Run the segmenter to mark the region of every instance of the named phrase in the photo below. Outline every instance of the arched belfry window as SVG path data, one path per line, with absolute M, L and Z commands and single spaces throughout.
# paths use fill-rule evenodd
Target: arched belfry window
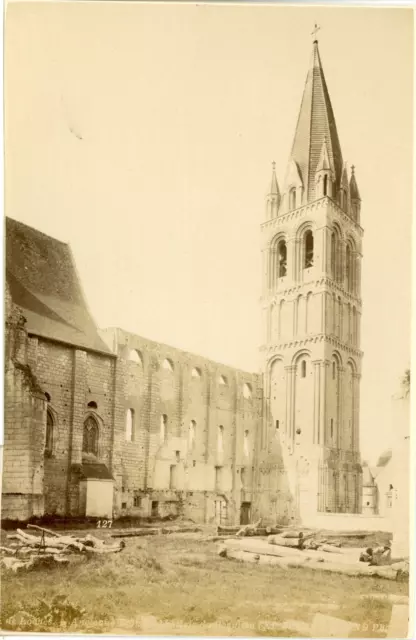
M 326 196 L 327 196 L 328 186 L 328 175 L 326 174 L 324 175 L 323 184 L 323 195 Z
M 309 268 L 313 266 L 314 256 L 314 239 L 313 234 L 311 230 L 307 230 L 304 235 L 304 269 Z
M 331 274 L 334 279 L 335 279 L 336 275 L 336 235 L 334 231 L 331 235 Z
M 351 250 L 349 245 L 347 243 L 346 252 L 346 267 L 347 285 L 347 289 L 350 293 L 351 291 L 352 278 L 351 267 Z
M 278 244 L 278 278 L 285 277 L 287 274 L 287 248 L 285 240 L 281 240 Z
M 54 422 L 53 415 L 48 407 L 47 412 L 46 432 L 45 445 L 45 456 L 51 456 L 53 451 L 54 426 Z
M 84 423 L 83 436 L 83 444 L 82 449 L 83 453 L 92 454 L 96 456 L 98 455 L 98 426 L 96 420 L 92 416 L 88 416 Z
M 295 188 L 291 188 L 289 192 L 289 208 L 290 210 L 294 210 L 296 207 L 296 190 Z
M 347 289 L 351 294 L 354 290 L 355 277 L 354 268 L 354 252 L 353 247 L 349 244 L 347 244 L 346 251 L 346 269 L 347 285 Z
M 302 360 L 301 365 L 301 377 L 304 378 L 306 377 L 306 361 L 304 360 Z

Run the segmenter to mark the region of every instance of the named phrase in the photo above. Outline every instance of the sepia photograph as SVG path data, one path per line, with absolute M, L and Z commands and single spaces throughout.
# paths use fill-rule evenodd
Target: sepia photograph
M 4 410 L 1 480 L 1 633 L 219 637 L 413 638 L 414 470 L 411 463 L 411 315 L 412 279 L 414 14 L 411 8 L 293 5 L 289 3 L 63 2 L 7 2 L 4 21 Z

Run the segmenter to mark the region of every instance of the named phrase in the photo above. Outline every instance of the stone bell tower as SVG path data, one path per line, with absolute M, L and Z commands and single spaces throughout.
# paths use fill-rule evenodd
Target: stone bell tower
M 359 446 L 359 391 L 362 354 L 360 350 L 361 286 L 361 248 L 363 231 L 360 225 L 361 201 L 353 166 L 349 172 L 343 160 L 337 129 L 316 40 L 315 39 L 291 152 L 283 185 L 280 191 L 273 163 L 271 186 L 266 201 L 266 221 L 261 225 L 263 265 L 262 307 L 263 321 L 263 343 L 261 347 L 264 379 L 264 420 L 258 451 L 256 513 L 266 521 L 293 520 L 311 524 L 317 512 L 359 513 L 361 509 L 361 472 Z

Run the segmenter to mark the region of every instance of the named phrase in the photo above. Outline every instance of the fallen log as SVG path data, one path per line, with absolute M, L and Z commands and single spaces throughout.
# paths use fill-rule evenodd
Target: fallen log
M 241 560 L 252 563 L 265 564 L 270 564 L 287 568 L 297 568 L 302 567 L 335 573 L 344 574 L 350 576 L 357 577 L 372 576 L 387 579 L 396 580 L 398 571 L 388 567 L 377 567 L 357 566 L 359 563 L 346 565 L 346 564 L 327 563 L 321 559 L 312 559 L 306 556 L 303 558 L 298 556 L 276 557 L 270 558 L 265 555 L 236 549 L 228 549 L 227 547 L 225 557 Z
M 246 539 L 231 539 L 224 541 L 224 546 L 228 549 L 236 549 L 262 555 L 297 558 L 308 558 L 320 562 L 324 561 L 331 564 L 336 563 L 345 565 L 357 563 L 358 554 L 359 550 L 353 548 L 341 550 L 339 554 L 325 553 L 320 550 L 313 550 L 299 549 L 295 547 L 289 547 L 277 545 L 270 545 L 268 542 L 244 538 Z
M 186 526 L 182 527 L 162 527 L 161 529 L 161 533 L 164 534 L 185 533 L 198 533 L 202 531 L 203 530 L 199 527 L 195 526 L 191 526 L 187 527 Z
M 111 537 L 116 538 L 133 537 L 137 537 L 153 535 L 160 535 L 161 533 L 160 529 L 140 529 L 133 531 L 122 531 L 112 534 Z
M 239 536 L 243 536 L 247 535 L 247 532 L 251 531 L 255 531 L 259 526 L 261 523 L 261 517 L 256 523 L 252 524 L 247 524 L 240 528 L 236 535 Z
M 304 535 L 302 531 L 291 530 L 287 530 L 280 533 L 280 537 L 286 539 L 296 538 L 295 539 L 303 538 Z
M 304 542 L 303 537 L 298 538 L 290 537 L 284 537 L 281 535 L 275 535 L 273 536 L 269 536 L 267 542 L 272 545 L 278 545 L 284 547 L 289 547 L 293 548 L 302 549 Z
M 28 524 L 27 527 L 27 528 L 34 529 L 38 530 L 49 535 L 53 537 L 58 537 L 58 538 L 62 537 L 61 535 L 55 532 L 32 524 Z

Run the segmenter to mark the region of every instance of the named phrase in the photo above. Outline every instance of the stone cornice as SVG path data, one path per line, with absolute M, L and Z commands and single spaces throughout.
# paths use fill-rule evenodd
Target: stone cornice
M 262 345 L 259 350 L 266 355 L 267 358 L 284 351 L 296 349 L 306 348 L 314 344 L 326 343 L 355 357 L 361 359 L 363 356 L 363 352 L 340 341 L 338 338 L 323 334 L 316 334 L 316 335 L 302 339 L 288 341 L 268 346 L 269 345 Z
M 275 218 L 266 221 L 261 224 L 261 230 L 263 231 L 267 229 L 278 228 L 295 219 L 299 219 L 300 220 L 310 214 L 314 213 L 324 205 L 328 205 L 328 208 L 334 212 L 340 220 L 350 228 L 352 228 L 361 238 L 364 233 L 363 228 L 342 210 L 336 202 L 327 196 L 315 201 L 304 205 L 292 211 L 279 215 Z
M 264 296 L 260 298 L 260 302 L 263 308 L 267 308 L 269 305 L 274 304 L 284 298 L 296 297 L 303 290 L 307 293 L 306 289 L 310 289 L 311 287 L 320 288 L 314 293 L 331 292 L 339 292 L 344 298 L 344 299 L 356 304 L 357 308 L 362 309 L 362 299 L 345 290 L 343 286 L 325 275 L 321 277 L 307 282 L 300 282 L 279 291 L 270 292 Z

